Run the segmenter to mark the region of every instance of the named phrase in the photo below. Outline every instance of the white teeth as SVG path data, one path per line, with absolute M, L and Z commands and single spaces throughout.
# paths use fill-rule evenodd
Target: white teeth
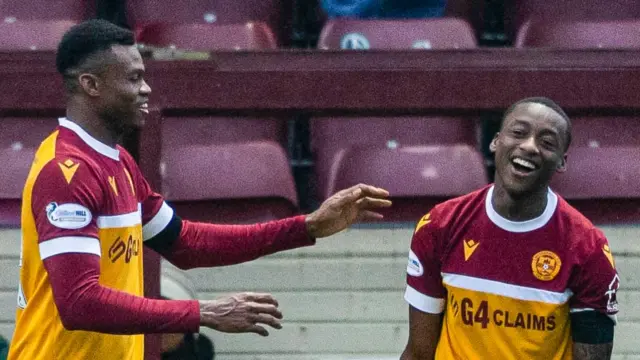
M 513 161 L 514 163 L 532 170 L 535 170 L 536 166 L 532 162 L 519 158 L 515 158 Z
M 141 105 L 141 108 L 148 108 L 148 103 L 145 103 Z

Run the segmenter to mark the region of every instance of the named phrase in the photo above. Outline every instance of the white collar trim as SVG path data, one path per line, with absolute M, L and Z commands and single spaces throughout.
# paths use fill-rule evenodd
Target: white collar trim
M 118 150 L 107 145 L 94 138 L 77 124 L 71 121 L 66 118 L 58 118 L 59 125 L 72 131 L 78 135 L 87 145 L 99 153 L 110 158 L 114 160 L 119 161 L 119 150 Z
M 536 218 L 530 220 L 518 222 L 509 220 L 498 214 L 495 210 L 492 203 L 492 198 L 494 187 L 493 184 L 487 193 L 485 201 L 485 206 L 486 212 L 490 220 L 497 226 L 509 232 L 521 233 L 536 230 L 546 225 L 553 215 L 557 207 L 558 199 L 557 195 L 550 189 L 548 189 L 547 198 L 547 204 L 543 213 Z

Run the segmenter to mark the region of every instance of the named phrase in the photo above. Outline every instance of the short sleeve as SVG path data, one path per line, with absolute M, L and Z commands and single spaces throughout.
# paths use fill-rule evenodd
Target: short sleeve
M 611 249 L 604 235 L 600 234 L 596 238 L 594 247 L 591 247 L 585 255 L 585 259 L 578 267 L 577 273 L 570 286 L 573 295 L 570 301 L 570 310 L 572 313 L 584 311 L 596 311 L 607 315 L 616 321 L 616 315 L 618 311 L 617 293 L 620 285 L 620 279 L 615 264 Z
M 437 227 L 433 222 L 431 212 L 422 218 L 418 223 L 412 237 L 407 267 L 407 286 L 405 294 L 405 300 L 412 306 L 424 312 L 435 314 L 439 314 L 443 311 L 446 297 L 446 291 L 442 283 L 441 268 L 441 262 Z
M 174 216 L 174 211 L 165 201 L 162 195 L 154 191 L 144 177 L 138 166 L 130 156 L 127 156 L 127 168 L 136 189 L 137 198 L 141 205 L 143 230 L 143 237 L 144 241 L 151 239 L 162 232 L 171 222 Z
M 23 227 L 35 226 L 38 237 L 40 256 L 42 260 L 63 253 L 85 253 L 101 255 L 97 223 L 97 216 L 103 196 L 103 189 L 98 183 L 96 174 L 86 163 L 81 160 L 70 158 L 52 160 L 45 165 L 36 176 L 30 193 L 26 195 L 25 201 L 30 201 L 34 224 L 30 224 L 28 219 L 23 218 Z

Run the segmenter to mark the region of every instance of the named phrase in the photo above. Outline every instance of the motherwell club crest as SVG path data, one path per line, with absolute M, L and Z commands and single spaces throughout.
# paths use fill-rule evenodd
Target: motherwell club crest
M 544 250 L 537 253 L 533 256 L 532 263 L 531 265 L 533 274 L 537 279 L 544 281 L 551 281 L 556 277 L 560 270 L 562 264 L 560 259 L 554 252 Z

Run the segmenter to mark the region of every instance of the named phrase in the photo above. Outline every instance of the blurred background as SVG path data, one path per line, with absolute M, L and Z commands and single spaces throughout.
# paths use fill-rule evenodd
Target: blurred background
M 270 256 L 244 265 L 181 272 L 161 262 L 153 252 L 145 252 L 145 286 L 148 297 L 207 298 L 244 290 L 272 292 L 280 302 L 285 318 L 284 328 L 263 339 L 255 335 L 225 335 L 204 329 L 201 336 L 147 337 L 147 359 L 194 359 L 181 350 L 199 348 L 201 358 L 239 360 L 397 360 L 408 337 L 408 308 L 403 298 L 408 247 L 415 222 L 435 204 L 493 182 L 493 161 L 487 145 L 499 127 L 502 112 L 513 102 L 528 96 L 549 96 L 568 112 L 573 122 L 573 145 L 569 152 L 568 172 L 555 178 L 552 187 L 605 232 L 615 253 L 621 279 L 620 308 L 613 359 L 639 359 L 640 301 L 640 226 L 640 3 L 633 0 L 243 0 L 187 0 L 167 2 L 156 0 L 0 0 L 0 219 L 0 335 L 10 342 L 16 305 L 20 245 L 19 220 L 21 191 L 36 148 L 64 114 L 65 96 L 54 63 L 56 46 L 66 29 L 88 18 L 103 18 L 135 31 L 153 91 L 146 125 L 123 140 L 154 188 L 163 194 L 183 218 L 220 223 L 254 223 L 311 211 L 332 192 L 364 181 L 389 190 L 395 203 L 382 222 L 360 224 L 315 246 Z

